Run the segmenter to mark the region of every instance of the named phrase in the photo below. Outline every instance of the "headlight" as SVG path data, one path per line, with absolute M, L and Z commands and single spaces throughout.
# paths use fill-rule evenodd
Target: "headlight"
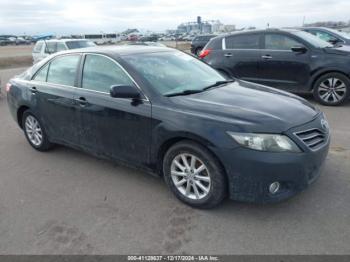
M 277 152 L 301 152 L 300 148 L 290 139 L 286 136 L 282 135 L 268 134 L 263 134 L 243 133 L 227 132 L 237 143 L 243 146 L 251 149 L 260 151 Z

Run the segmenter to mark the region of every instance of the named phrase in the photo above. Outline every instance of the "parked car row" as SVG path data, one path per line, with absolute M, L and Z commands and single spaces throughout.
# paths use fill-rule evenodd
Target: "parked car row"
M 32 43 L 31 40 L 24 37 L 11 36 L 1 35 L 0 36 L 0 46 L 13 45 L 28 45 Z

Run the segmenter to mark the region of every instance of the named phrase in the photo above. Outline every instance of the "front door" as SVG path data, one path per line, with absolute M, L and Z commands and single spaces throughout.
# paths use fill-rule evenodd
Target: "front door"
M 304 53 L 293 52 L 290 48 L 298 46 L 305 46 L 295 39 L 283 34 L 273 33 L 267 33 L 265 36 L 265 43 L 259 63 L 259 80 L 258 82 L 266 85 L 286 90 L 297 91 L 308 84 L 310 73 L 310 52 L 308 51 Z
M 117 62 L 110 58 L 102 55 L 92 54 L 86 54 L 82 72 L 81 83 L 76 95 L 75 99 L 80 117 L 81 127 L 80 137 L 81 145 L 85 148 L 97 154 L 124 161 L 131 162 L 136 165 L 147 163 L 150 157 L 151 135 L 151 103 L 145 98 L 136 102 L 130 99 L 111 98 L 110 93 L 110 87 L 113 85 L 136 85 L 133 81 Z

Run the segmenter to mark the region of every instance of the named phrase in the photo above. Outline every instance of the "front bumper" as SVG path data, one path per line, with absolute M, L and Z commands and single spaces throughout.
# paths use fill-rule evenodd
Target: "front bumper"
M 310 149 L 293 135 L 296 130 L 300 130 L 310 127 L 305 126 L 295 128 L 292 130 L 288 131 L 288 136 L 292 138 L 302 149 L 303 153 L 275 153 L 255 151 L 241 147 L 233 150 L 217 150 L 213 149 L 223 164 L 228 177 L 230 198 L 237 201 L 261 203 L 268 203 L 279 202 L 293 196 L 299 192 L 305 189 L 319 177 L 323 164 L 328 154 L 330 142 L 330 137 L 328 133 L 325 142 L 315 150 Z M 269 187 L 272 182 L 279 182 L 282 188 L 275 194 L 270 194 Z M 316 118 L 313 122 L 319 122 L 320 120 Z M 308 124 L 314 126 L 312 122 Z

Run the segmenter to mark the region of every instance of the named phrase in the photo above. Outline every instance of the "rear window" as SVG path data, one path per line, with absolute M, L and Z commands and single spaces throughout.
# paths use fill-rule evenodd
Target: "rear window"
M 226 38 L 226 48 L 229 49 L 260 49 L 260 35 L 258 34 L 244 34 L 240 35 L 230 36 Z
M 57 51 L 57 42 L 47 42 L 45 52 L 46 53 L 50 54 L 58 52 Z
M 222 38 L 214 38 L 216 39 L 211 39 L 207 45 L 206 45 L 205 49 L 220 50 L 222 49 Z
M 90 47 L 96 46 L 93 42 L 89 41 L 67 41 L 66 44 L 69 49 L 74 49 Z
M 40 53 L 43 45 L 43 42 L 37 42 L 35 46 L 34 45 L 33 53 Z

